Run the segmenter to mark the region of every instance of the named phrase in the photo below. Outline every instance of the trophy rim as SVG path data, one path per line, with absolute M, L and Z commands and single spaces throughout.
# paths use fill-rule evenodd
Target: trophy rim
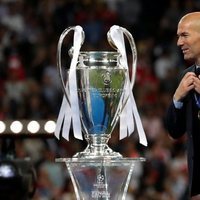
M 73 157 L 71 158 L 56 158 L 55 161 L 57 162 L 74 163 L 86 163 L 90 164 L 97 163 L 104 163 L 108 162 L 114 164 L 120 164 L 127 165 L 129 163 L 134 163 L 145 162 L 147 161 L 146 158 L 142 157 L 133 157 L 135 158 L 127 157 L 116 158 L 110 157 L 104 157 L 88 158 L 90 157 L 83 158 L 77 157 Z
M 94 54 L 98 54 L 96 53 L 101 54 L 112 54 L 121 55 L 119 52 L 115 51 L 106 51 L 108 50 L 104 51 L 100 51 L 94 50 L 92 51 L 80 51 L 80 54 L 87 54 L 85 53 Z

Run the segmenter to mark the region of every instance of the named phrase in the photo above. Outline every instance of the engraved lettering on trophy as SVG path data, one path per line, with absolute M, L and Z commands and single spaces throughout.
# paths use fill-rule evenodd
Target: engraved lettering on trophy
M 104 183 L 105 179 L 104 174 L 103 176 L 100 172 L 99 175 L 97 177 L 97 182 L 93 184 L 94 188 L 96 188 L 95 190 L 91 191 L 91 197 L 95 199 L 100 198 L 105 198 L 110 199 L 110 194 L 107 190 L 106 192 L 106 188 L 108 188 L 108 184 Z
M 123 91 L 123 89 L 117 88 L 91 88 L 85 89 L 87 88 L 82 88 L 84 89 L 77 89 L 78 95 L 81 96 L 83 96 L 81 95 L 87 92 L 92 93 L 94 99 L 95 97 L 98 98 L 100 94 L 102 98 L 106 97 L 113 98 L 113 97 L 117 98 Z
M 111 98 L 115 97 L 115 98 L 119 96 L 123 91 L 123 89 L 117 88 L 86 88 L 88 89 L 84 88 L 83 89 L 79 90 L 81 89 L 77 89 L 78 94 L 80 95 L 78 96 L 82 96 L 82 94 L 84 94 L 88 92 L 88 93 L 92 94 L 93 98 L 99 98 L 99 96 L 103 97 L 103 98 L 107 97 Z

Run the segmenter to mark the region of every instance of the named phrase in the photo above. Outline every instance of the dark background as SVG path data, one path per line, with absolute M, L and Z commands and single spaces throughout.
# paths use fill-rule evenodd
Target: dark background
M 170 102 L 177 83 L 178 74 L 188 65 L 183 61 L 181 53 L 176 46 L 176 29 L 179 19 L 186 13 L 200 9 L 200 2 L 196 0 L 166 0 L 162 1 L 136 0 L 98 0 L 94 2 L 90 0 L 5 0 L 0 3 L 0 121 L 28 119 L 26 120 L 56 120 L 59 111 L 62 98 L 62 92 L 56 66 L 57 43 L 60 35 L 64 29 L 70 26 L 79 25 L 83 27 L 86 37 L 83 47 L 84 50 L 106 50 L 110 48 L 106 39 L 106 34 L 110 27 L 115 24 L 128 29 L 132 34 L 136 43 L 138 54 L 137 73 L 136 82 L 133 91 L 148 140 L 149 146 L 145 148 L 138 143 L 137 133 L 121 141 L 118 140 L 118 132 L 116 128 L 109 145 L 114 149 L 121 152 L 125 157 L 133 157 L 144 156 L 148 160 L 141 168 L 136 170 L 131 182 L 127 199 L 147 200 L 187 200 L 188 181 L 187 172 L 185 137 L 175 141 L 169 138 L 164 126 L 163 120 L 167 107 Z M 37 173 L 37 189 L 33 200 L 58 200 L 73 199 L 74 192 L 65 166 L 54 162 L 56 157 L 70 157 L 84 147 L 84 143 L 74 139 L 71 133 L 69 142 L 62 139 L 58 141 L 55 137 L 25 138 L 16 137 L 15 141 L 17 158 L 31 157 Z M 66 54 L 70 46 L 71 38 L 65 44 L 66 57 L 65 64 L 68 69 L 70 61 Z

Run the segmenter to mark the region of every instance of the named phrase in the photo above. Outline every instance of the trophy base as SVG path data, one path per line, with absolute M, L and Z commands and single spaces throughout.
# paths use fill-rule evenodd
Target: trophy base
M 75 195 L 77 200 L 125 200 L 128 191 L 129 185 L 132 175 L 135 171 L 134 172 L 135 167 L 142 167 L 141 164 L 147 159 L 143 158 L 126 158 L 114 159 L 104 158 L 98 159 L 70 158 L 57 158 L 55 162 L 61 162 L 65 163 L 71 179 L 74 189 Z
M 105 145 L 96 145 L 98 146 L 92 145 L 88 145 L 84 151 L 76 153 L 73 157 L 74 158 L 85 158 L 89 159 L 102 158 L 110 158 L 115 159 L 122 158 L 122 155 L 120 153 L 113 151 L 110 147 L 109 148 L 107 144 L 103 144 Z

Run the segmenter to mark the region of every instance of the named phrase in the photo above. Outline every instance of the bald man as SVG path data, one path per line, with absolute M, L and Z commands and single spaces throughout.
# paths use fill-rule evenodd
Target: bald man
M 187 133 L 188 150 L 187 148 L 188 156 L 189 182 L 190 190 L 190 195 L 192 200 L 200 200 L 200 12 L 192 12 L 182 17 L 178 24 L 177 33 L 178 39 L 177 44 L 181 49 L 185 60 L 193 62 L 193 65 L 186 69 L 181 75 L 179 84 L 174 94 L 173 99 L 167 113 L 166 118 L 166 126 L 168 130 L 170 135 L 174 138 L 179 138 Z

